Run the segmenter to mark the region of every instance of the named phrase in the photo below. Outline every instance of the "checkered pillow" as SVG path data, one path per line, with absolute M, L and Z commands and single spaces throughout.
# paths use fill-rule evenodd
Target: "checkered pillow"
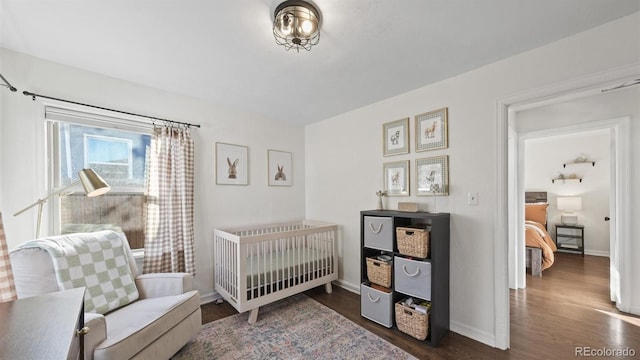
M 86 287 L 85 300 L 85 311 L 104 314 L 137 300 L 139 296 L 135 281 L 130 269 L 123 239 L 120 234 L 110 230 L 91 233 L 72 234 L 40 239 L 25 243 L 20 247 L 41 247 L 48 251 L 52 258 L 57 279 L 61 289 L 68 289 L 82 287 Z

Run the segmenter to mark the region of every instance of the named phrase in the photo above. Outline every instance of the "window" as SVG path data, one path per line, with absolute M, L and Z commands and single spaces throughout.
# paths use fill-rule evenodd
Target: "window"
M 106 177 L 120 179 L 127 179 L 131 180 L 133 177 L 132 159 L 133 155 L 132 148 L 133 141 L 130 139 L 84 134 L 85 162 L 85 167 L 91 168 Z
M 101 117 L 97 115 L 47 107 L 45 111 L 47 121 L 51 164 L 50 177 L 54 190 L 70 185 L 78 180 L 78 172 L 83 168 L 92 168 L 112 187 L 111 191 L 104 195 L 91 198 L 86 197 L 80 185 L 73 188 L 71 193 L 60 198 L 56 205 L 52 206 L 54 231 L 63 234 L 68 233 L 106 229 L 118 229 L 125 233 L 132 249 L 140 249 L 144 247 L 144 227 L 146 223 L 145 200 L 145 177 L 147 150 L 150 145 L 152 126 L 133 126 L 122 119 Z

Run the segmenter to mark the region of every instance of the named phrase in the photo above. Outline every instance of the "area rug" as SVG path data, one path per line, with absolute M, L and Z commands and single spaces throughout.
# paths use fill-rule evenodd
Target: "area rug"
M 299 294 L 260 308 L 257 322 L 253 325 L 247 324 L 248 313 L 236 314 L 204 325 L 197 337 L 189 343 L 174 356 L 172 360 L 191 359 L 417 359 L 406 352 L 303 294 Z

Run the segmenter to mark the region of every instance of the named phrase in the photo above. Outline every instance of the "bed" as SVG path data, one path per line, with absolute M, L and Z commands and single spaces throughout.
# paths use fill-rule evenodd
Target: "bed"
M 293 222 L 228 229 L 214 229 L 215 290 L 239 312 L 250 312 L 248 322 L 252 324 L 257 321 L 259 307 L 323 284 L 327 293 L 332 293 L 331 282 L 338 279 L 336 242 L 337 225 L 307 220 Z
M 530 267 L 533 275 L 541 276 L 542 271 L 552 266 L 555 259 L 554 254 L 557 250 L 555 243 L 551 236 L 547 230 L 547 212 L 548 204 L 546 192 L 525 192 L 525 238 L 527 258 L 527 267 Z

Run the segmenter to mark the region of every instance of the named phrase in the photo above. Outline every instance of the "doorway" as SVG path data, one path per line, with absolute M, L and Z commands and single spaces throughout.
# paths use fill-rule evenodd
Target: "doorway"
M 640 69 L 636 66 L 631 66 L 539 89 L 523 94 L 498 100 L 497 127 L 498 133 L 497 149 L 498 159 L 498 204 L 495 217 L 496 239 L 496 260 L 494 270 L 495 284 L 495 347 L 508 350 L 510 341 L 509 289 L 516 279 L 513 269 L 517 269 L 524 260 L 524 246 L 517 247 L 517 229 L 522 229 L 524 225 L 517 223 L 524 211 L 524 190 L 522 182 L 522 174 L 514 168 L 520 156 L 518 134 L 552 128 L 556 131 L 574 131 L 587 128 L 587 123 L 595 129 L 609 128 L 616 142 L 612 144 L 615 160 L 612 164 L 612 172 L 615 176 L 615 188 L 612 198 L 615 203 L 611 208 L 611 218 L 616 220 L 611 225 L 611 239 L 620 239 L 611 248 L 612 275 L 611 280 L 611 294 L 619 310 L 629 312 L 630 283 L 629 235 L 630 231 L 629 216 L 629 200 L 620 194 L 629 194 L 630 117 L 615 118 L 602 115 L 599 111 L 585 113 L 555 121 L 544 119 L 534 124 L 518 124 L 514 116 L 518 111 L 551 104 L 570 103 L 590 98 L 605 99 L 614 93 L 602 93 L 602 89 L 624 82 L 631 77 L 637 76 Z M 629 88 L 632 93 L 623 95 L 629 96 L 634 112 L 638 113 L 636 101 L 638 92 L 637 88 Z
M 615 208 L 615 197 L 616 173 L 611 170 L 617 156 L 611 145 L 618 142 L 610 120 L 590 122 L 562 128 L 553 128 L 519 134 L 519 160 L 515 166 L 522 184 L 513 194 L 522 197 L 526 191 L 545 192 L 548 205 L 546 212 L 546 228 L 553 240 L 557 240 L 556 225 L 561 224 L 562 210 L 558 209 L 558 198 L 567 196 L 580 200 L 580 209 L 573 213 L 582 229 L 579 231 L 584 238 L 580 243 L 587 255 L 603 256 L 609 258 L 617 242 L 610 229 L 615 228 L 615 224 L 610 225 L 603 219 L 610 216 L 610 208 Z M 523 256 L 521 261 L 514 261 L 510 271 L 510 289 L 526 288 L 526 270 Z M 515 251 L 510 254 L 519 257 L 524 251 L 526 243 L 523 216 L 513 220 L 515 230 L 513 236 L 515 243 L 510 245 Z M 572 163 L 577 157 L 585 157 L 591 160 L 583 163 Z M 527 115 L 534 119 L 541 111 L 535 111 Z M 570 249 L 573 244 L 565 244 L 565 248 Z M 519 207 L 519 200 L 514 200 Z M 613 224 L 618 220 L 613 217 Z M 566 233 L 566 228 L 561 231 Z

